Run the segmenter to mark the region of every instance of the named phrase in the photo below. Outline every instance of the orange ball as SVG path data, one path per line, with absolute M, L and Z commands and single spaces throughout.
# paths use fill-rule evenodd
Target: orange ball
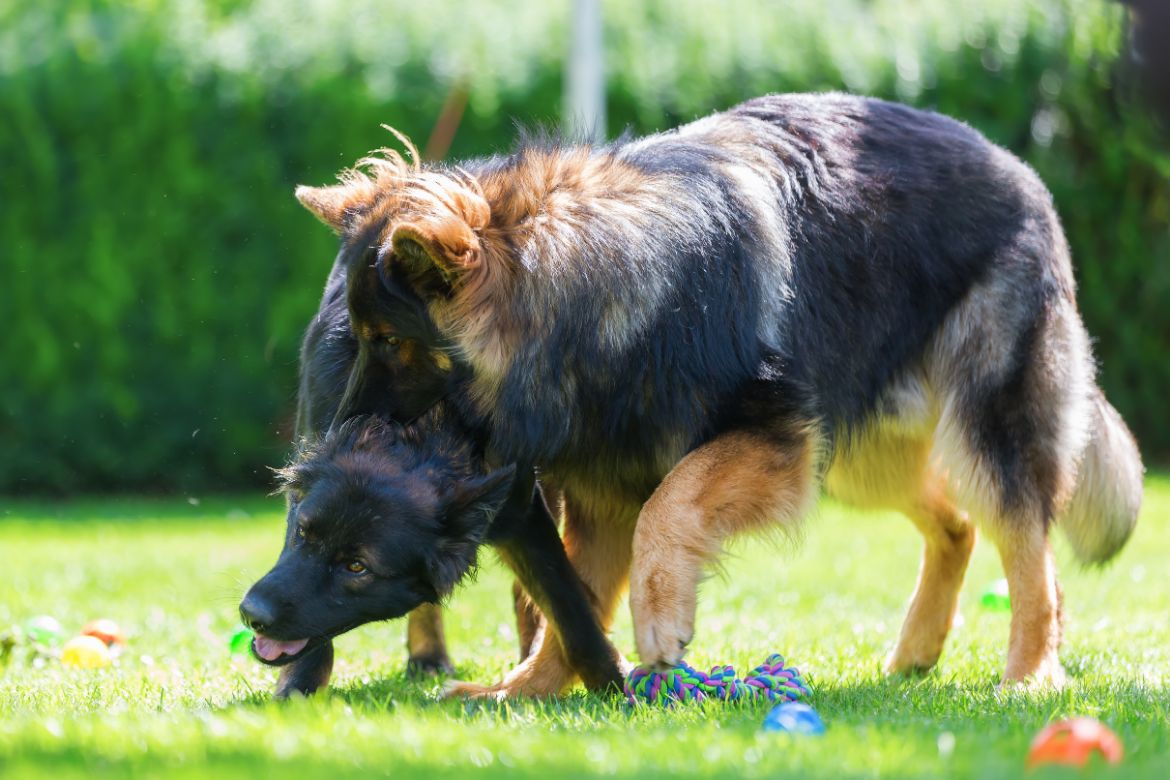
M 62 649 L 61 660 L 63 664 L 77 668 L 92 669 L 108 666 L 111 662 L 111 654 L 106 644 L 96 637 L 83 635 L 75 637 L 66 642 Z
M 99 619 L 87 623 L 81 631 L 81 635 L 94 637 L 100 640 L 108 646 L 117 645 L 126 645 L 125 636 L 121 629 L 114 621 L 107 619 Z
M 1047 764 L 1081 767 L 1086 765 L 1094 753 L 1100 754 L 1105 761 L 1111 764 L 1119 764 L 1123 756 L 1123 748 L 1120 738 L 1107 727 L 1093 718 L 1082 717 L 1051 724 L 1041 731 L 1032 742 L 1026 763 L 1030 767 Z

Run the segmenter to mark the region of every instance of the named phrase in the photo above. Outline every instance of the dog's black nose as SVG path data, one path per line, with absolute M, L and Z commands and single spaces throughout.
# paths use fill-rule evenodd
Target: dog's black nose
M 262 635 L 268 627 L 274 622 L 275 617 L 273 605 L 262 597 L 250 591 L 240 604 L 240 614 L 242 622 L 253 631 Z

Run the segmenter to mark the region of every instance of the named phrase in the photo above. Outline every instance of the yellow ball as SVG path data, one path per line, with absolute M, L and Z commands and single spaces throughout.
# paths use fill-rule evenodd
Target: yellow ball
M 62 649 L 61 660 L 65 665 L 80 668 L 90 669 L 108 666 L 111 662 L 111 656 L 108 647 L 98 638 L 91 636 L 84 635 L 75 637 L 67 642 Z

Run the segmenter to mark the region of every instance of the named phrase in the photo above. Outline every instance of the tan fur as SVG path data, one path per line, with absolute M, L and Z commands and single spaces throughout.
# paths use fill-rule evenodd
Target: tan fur
M 1011 515 L 1006 514 L 995 469 L 974 452 L 956 395 L 975 375 L 995 379 L 1013 347 L 1002 335 L 1018 332 L 1011 318 L 1028 315 L 1025 307 L 1013 309 L 1012 279 L 1004 276 L 976 287 L 950 316 L 937 335 L 920 372 L 891 390 L 890 406 L 900 411 L 897 420 L 876 420 L 850 449 L 838 453 L 825 482 L 830 492 L 857 505 L 895 508 L 907 514 L 923 534 L 926 543 L 918 582 L 898 643 L 885 664 L 888 672 L 902 672 L 931 667 L 937 659 L 953 617 L 958 593 L 974 539 L 974 529 L 953 502 L 956 498 L 986 532 L 999 551 L 1011 591 L 1013 618 L 1004 682 L 1060 685 L 1065 677 L 1057 656 L 1061 633 L 1060 595 L 1046 532 L 1047 521 L 1066 504 L 1077 482 L 1077 467 L 1088 440 L 1091 426 L 1092 370 L 1082 328 L 1067 304 L 1056 304 L 1047 319 L 1047 351 L 1037 352 L 1030 380 L 1045 389 L 1051 405 L 1050 415 L 1061 415 L 1049 433 L 1040 430 L 1042 451 L 1053 453 L 1053 460 L 1033 466 L 1038 484 L 1048 495 L 1025 494 Z
M 950 500 L 942 481 L 930 481 L 924 487 L 923 494 L 913 507 L 904 511 L 924 537 L 924 550 L 917 582 L 895 649 L 886 660 L 885 671 L 892 674 L 923 671 L 932 668 L 937 662 L 957 613 L 959 593 L 975 541 L 975 530 L 964 513 L 960 512 Z
M 1015 343 L 1012 339 L 1026 328 L 1025 318 L 1030 317 L 1029 304 L 1012 294 L 1017 281 L 1007 272 L 972 288 L 964 301 L 950 314 L 931 345 L 924 363 L 926 380 L 939 398 L 939 423 L 934 438 L 934 458 L 947 467 L 952 489 L 960 505 L 985 524 L 1001 520 L 1001 489 L 992 467 L 974 450 L 968 438 L 967 421 L 958 413 L 960 393 L 973 381 L 998 381 Z M 1088 338 L 1071 303 L 1059 302 L 1050 311 L 1042 344 L 1044 348 L 1032 351 L 1030 380 L 1045 391 L 1047 408 L 1035 411 L 1036 419 L 1048 422 L 1048 429 L 1035 431 L 1036 445 L 1053 456 L 1050 462 L 1031 464 L 1035 485 L 1046 489 L 1047 495 L 1037 495 L 1034 491 L 1023 497 L 1033 513 L 1056 515 L 1066 506 L 1075 488 L 1078 465 L 1089 441 L 1092 409 L 1091 399 L 1095 390 Z
M 568 557 L 593 597 L 596 613 L 603 630 L 610 628 L 629 573 L 637 506 L 626 502 L 613 503 L 595 498 L 579 498 L 566 488 L 563 499 L 564 543 Z M 489 686 L 458 682 L 447 687 L 447 695 L 477 698 L 540 697 L 554 695 L 568 689 L 578 678 L 568 665 L 555 635 L 542 626 L 535 636 L 531 653 L 499 683 Z M 625 662 L 626 671 L 632 665 Z
M 397 189 L 400 182 L 410 176 L 421 172 L 417 148 L 404 135 L 390 127 L 383 125 L 404 147 L 411 158 L 409 162 L 395 150 L 381 149 L 360 160 L 354 168 L 343 171 L 339 176 L 340 184 L 322 187 L 297 186 L 295 196 L 310 212 L 336 232 L 342 233 L 351 228 L 354 220 L 367 213 L 382 196 Z
M 1067 678 L 1058 657 L 1062 631 L 1062 596 L 1056 577 L 1055 564 L 1050 546 L 1043 528 L 1021 524 L 1010 531 L 1005 525 L 992 526 L 993 539 L 999 551 L 1008 583 L 1012 609 L 1008 656 L 1003 679 L 1005 684 L 1020 684 L 1062 686 Z
M 639 206 L 647 190 L 656 184 L 646 174 L 609 155 L 592 155 L 586 147 L 569 152 L 547 153 L 529 149 L 509 176 L 485 177 L 480 183 L 492 217 L 480 233 L 484 259 L 457 279 L 452 301 L 433 304 L 430 311 L 440 329 L 458 335 L 463 352 L 475 368 L 473 391 L 484 409 L 494 404 L 498 384 L 522 340 L 545 326 L 540 321 L 514 322 L 505 314 L 507 308 L 496 304 L 513 297 L 522 275 L 516 265 L 517 247 L 528 247 L 548 278 L 579 273 L 579 269 L 565 261 L 577 257 L 574 226 L 586 220 L 590 211 L 604 210 L 609 218 L 649 226 L 648 216 Z M 635 331 L 630 312 L 615 304 L 600 329 L 618 341 Z M 530 316 L 558 310 L 555 299 L 527 308 Z
M 536 638 L 537 649 L 495 685 L 484 685 L 463 681 L 451 681 L 444 687 L 444 695 L 452 696 L 501 700 L 520 696 L 532 698 L 540 698 L 557 695 L 566 692 L 576 679 L 565 659 L 558 642 L 543 625 Z
M 448 374 L 453 368 L 453 363 L 451 357 L 446 353 L 441 350 L 430 350 L 429 356 L 433 364 L 441 371 Z
M 635 533 L 630 599 L 639 656 L 642 664 L 661 669 L 679 663 L 693 635 L 698 586 L 704 565 L 712 561 L 729 535 L 780 522 L 793 523 L 806 513 L 816 495 L 815 464 L 816 447 L 811 434 L 794 435 L 788 444 L 750 433 L 731 433 L 718 438 L 688 454 L 667 476 L 640 512 Z
M 618 604 L 627 586 L 633 552 L 633 541 L 639 506 L 630 501 L 611 500 L 566 488 L 564 496 L 564 530 L 563 539 L 567 555 L 592 596 L 599 621 L 604 631 L 611 627 Z
M 428 659 L 438 657 L 446 657 L 446 649 L 441 607 L 433 604 L 424 604 L 410 612 L 408 618 L 407 641 L 409 659 Z
M 957 611 L 959 593 L 975 539 L 974 527 L 952 502 L 944 476 L 930 460 L 931 443 L 928 435 L 921 435 L 930 419 L 914 418 L 929 408 L 928 399 L 908 385 L 901 387 L 904 396 L 921 400 L 921 405 L 907 404 L 911 412 L 896 420 L 878 421 L 837 454 L 826 477 L 826 488 L 833 495 L 858 507 L 894 509 L 907 516 L 923 535 L 924 547 L 918 579 L 896 647 L 883 665 L 887 673 L 907 673 L 929 669 L 937 662 Z
M 390 235 L 390 241 L 396 252 L 402 252 L 404 242 L 415 242 L 424 249 L 439 270 L 449 277 L 465 272 L 482 261 L 481 247 L 476 231 L 487 223 L 488 206 L 478 194 L 462 186 L 451 186 L 440 190 L 436 187 L 419 188 L 427 195 L 434 197 L 432 202 L 414 204 L 423 214 L 412 221 L 405 221 L 395 224 Z M 440 211 L 431 215 L 431 210 Z
M 315 187 L 301 185 L 296 188 L 295 195 L 299 202 L 322 222 L 338 233 L 344 230 L 348 213 L 354 205 L 365 203 L 367 194 L 348 187 L 339 186 Z
M 1045 457 L 1027 464 L 1031 481 L 1010 510 L 1003 503 L 1003 490 L 993 466 L 976 453 L 959 410 L 958 394 L 967 382 L 997 378 L 1012 344 L 1004 336 L 1023 331 L 1012 319 L 1027 316 L 1027 305 L 1016 303 L 1011 275 L 1004 275 L 973 288 L 966 299 L 947 319 L 926 359 L 926 376 L 942 400 L 931 457 L 947 471 L 950 491 L 996 545 L 1009 583 L 1013 615 L 1004 681 L 1060 685 L 1065 677 L 1057 656 L 1061 635 L 1061 614 L 1055 568 L 1047 537 L 1049 523 L 1067 506 L 1077 484 L 1078 468 L 1090 439 L 1092 425 L 1093 369 L 1086 335 L 1071 301 L 1059 300 L 1050 307 L 1042 324 L 1042 335 L 1029 363 L 1028 381 L 1046 405 L 1032 413 L 1038 424 L 1031 445 Z

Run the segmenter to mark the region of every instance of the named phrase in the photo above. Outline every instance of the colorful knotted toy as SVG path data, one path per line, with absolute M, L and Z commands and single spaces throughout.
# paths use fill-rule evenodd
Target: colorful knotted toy
M 811 692 L 797 669 L 784 666 L 784 658 L 778 654 L 772 654 L 743 679 L 738 678 L 732 666 L 714 666 L 708 675 L 684 663 L 660 674 L 639 666 L 630 672 L 625 681 L 624 689 L 630 705 L 641 702 L 666 705 L 676 702 L 701 701 L 711 698 L 727 701 L 750 699 L 763 699 L 771 701 L 794 701 L 808 698 Z

